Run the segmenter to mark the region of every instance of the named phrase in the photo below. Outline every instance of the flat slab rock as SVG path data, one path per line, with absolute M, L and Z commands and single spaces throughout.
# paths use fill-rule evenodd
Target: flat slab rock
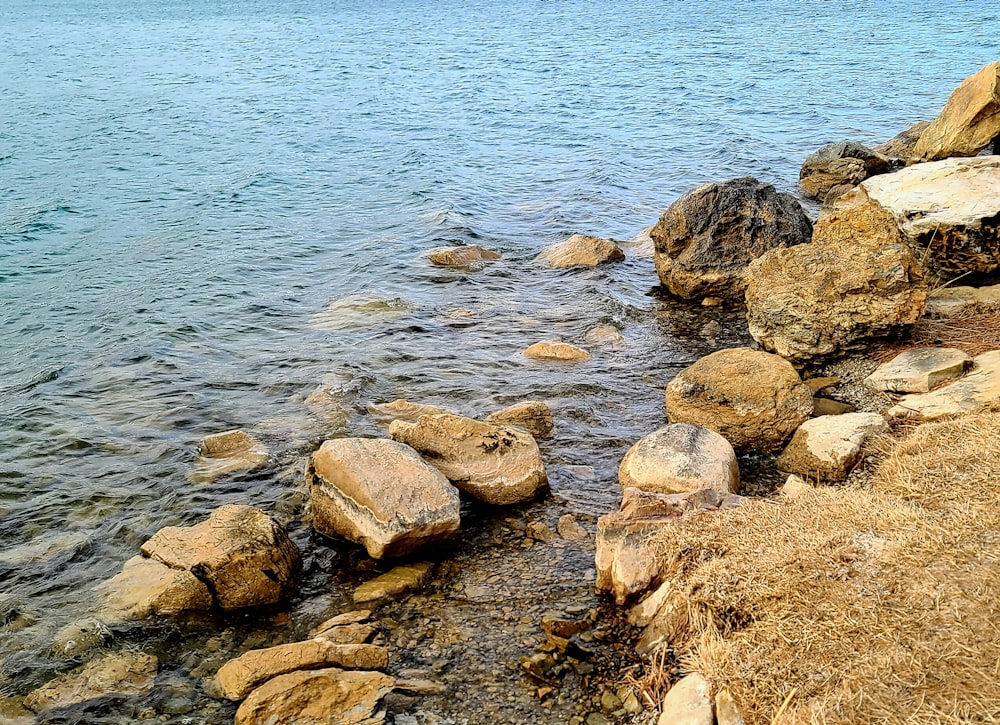
M 297 725 L 374 725 L 385 721 L 384 699 L 393 689 L 395 682 L 393 678 L 380 672 L 346 671 L 334 667 L 316 670 L 293 672 L 276 677 L 253 691 L 237 710 L 234 725 L 274 725 L 278 723 L 293 723 Z
M 595 266 L 606 263 L 625 260 L 625 255 L 622 249 L 613 241 L 586 235 L 577 234 L 562 242 L 548 247 L 537 257 L 538 261 L 542 262 L 553 268 L 562 268 L 576 266 Z
M 778 470 L 809 478 L 830 481 L 842 481 L 860 460 L 866 443 L 873 435 L 888 433 L 889 428 L 884 418 L 876 413 L 847 413 L 840 415 L 815 418 L 802 424 L 795 433 L 790 443 L 777 459 Z
M 669 494 L 696 491 L 709 488 L 730 493 L 738 493 L 740 484 L 739 469 L 734 449 L 726 439 L 711 429 L 687 423 L 677 423 L 665 426 L 644 437 L 629 449 L 620 464 L 618 477 L 621 488 L 631 487 L 646 491 Z
M 100 618 L 106 622 L 122 622 L 142 619 L 156 615 L 166 616 L 178 614 L 185 611 L 201 611 L 210 609 L 214 599 L 206 584 L 188 570 L 171 568 L 159 561 L 137 555 L 126 562 L 121 573 L 97 586 L 95 590 L 98 596 Z
M 158 668 L 158 658 L 148 654 L 135 652 L 122 652 L 107 655 L 91 661 L 77 670 L 56 678 L 24 698 L 24 705 L 35 713 L 41 713 L 55 708 L 68 707 L 103 698 L 137 697 L 150 694 Z
M 916 393 L 927 392 L 941 384 L 961 377 L 972 364 L 972 358 L 962 351 L 954 348 L 940 348 L 931 347 L 912 349 L 905 351 L 879 367 L 863 381 L 866 386 L 873 389 L 889 392 Z
M 1000 401 L 1000 349 L 974 357 L 971 371 L 963 378 L 930 392 L 905 396 L 887 412 L 891 418 L 905 418 L 920 421 L 934 420 L 946 416 L 969 412 L 984 404 Z
M 424 585 L 430 576 L 434 565 L 430 562 L 419 562 L 417 563 L 398 566 L 383 574 L 360 585 L 353 594 L 353 600 L 357 603 L 366 603 L 400 595 L 417 589 Z

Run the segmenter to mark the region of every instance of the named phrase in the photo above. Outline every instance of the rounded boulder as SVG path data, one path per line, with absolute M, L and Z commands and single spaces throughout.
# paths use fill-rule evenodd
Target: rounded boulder
M 702 490 L 708 488 L 730 493 L 737 493 L 740 485 L 739 469 L 734 449 L 726 439 L 714 431 L 702 426 L 684 423 L 666 425 L 646 436 L 629 449 L 619 467 L 619 482 L 622 488 L 632 487 L 649 492 L 668 494 Z

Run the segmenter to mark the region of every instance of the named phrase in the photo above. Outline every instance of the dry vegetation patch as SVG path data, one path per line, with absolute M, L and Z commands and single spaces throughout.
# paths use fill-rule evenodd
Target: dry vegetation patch
M 1000 722 L 1000 471 L 1000 407 L 949 421 L 921 425 L 889 449 L 875 474 L 871 489 L 825 487 L 796 500 L 755 501 L 736 510 L 682 519 L 661 534 L 665 579 L 686 596 L 688 610 L 676 620 L 679 632 L 673 647 L 688 669 L 702 671 L 718 687 L 729 687 L 749 723 L 927 723 Z
M 972 356 L 1000 348 L 1000 305 L 992 304 L 974 304 L 966 307 L 946 317 L 936 318 L 922 318 L 910 327 L 909 334 L 905 340 L 884 343 L 875 348 L 872 358 L 879 362 L 886 362 L 905 350 L 916 347 L 941 346 L 957 348 Z

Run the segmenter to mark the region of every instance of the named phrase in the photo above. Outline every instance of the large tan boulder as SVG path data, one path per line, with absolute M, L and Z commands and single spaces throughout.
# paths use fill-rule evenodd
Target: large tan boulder
M 409 554 L 424 546 L 445 540 L 457 532 L 460 525 L 458 492 L 439 471 L 427 463 L 411 448 L 394 440 L 343 438 L 325 441 L 310 459 L 305 473 L 312 504 L 313 527 L 326 536 L 341 536 L 364 546 L 371 557 L 379 558 Z
M 889 426 L 879 413 L 847 413 L 840 415 L 818 417 L 805 422 L 796 431 L 791 441 L 776 461 L 779 470 L 808 478 L 830 482 L 843 481 L 861 459 L 866 444 L 872 436 L 889 434 Z
M 735 449 L 765 452 L 778 449 L 813 412 L 813 396 L 790 363 L 779 356 L 746 348 L 732 348 L 710 354 L 680 372 L 667 386 L 665 399 L 668 419 L 673 423 L 688 423 L 709 428 L 723 436 Z
M 952 94 L 939 115 L 922 133 L 913 151 L 910 163 L 930 161 L 951 157 L 974 157 L 1000 135 L 1000 60 L 987 65 L 970 77 L 966 78 Z
M 995 350 L 973 357 L 973 366 L 966 376 L 930 392 L 905 396 L 887 412 L 891 418 L 904 418 L 920 421 L 933 420 L 947 416 L 968 413 L 980 406 L 1000 401 L 1000 350 Z
M 801 361 L 841 355 L 866 347 L 871 340 L 895 334 L 921 318 L 927 294 L 923 268 L 904 239 L 892 214 L 878 206 L 866 203 L 865 186 L 895 174 L 874 177 L 838 200 L 818 218 L 812 243 L 772 251 L 750 264 L 746 294 L 748 330 L 762 346 L 790 360 Z
M 537 444 L 530 434 L 519 428 L 494 425 L 455 415 L 422 416 L 413 424 L 398 419 L 389 426 L 392 438 L 415 449 L 460 489 L 485 502 L 498 505 L 516 504 L 531 499 L 547 485 L 547 477 Z
M 890 162 L 888 158 L 857 142 L 842 141 L 824 145 L 806 159 L 800 170 L 799 184 L 806 195 L 821 201 L 830 201 L 873 175 L 887 173 L 890 169 Z
M 95 587 L 98 598 L 99 617 L 106 622 L 119 622 L 137 620 L 156 615 L 170 616 L 187 611 L 208 610 L 212 605 L 212 595 L 205 583 L 186 569 L 176 569 L 150 558 L 135 555 L 125 563 L 122 572 Z
M 299 550 L 281 526 L 263 511 L 244 505 L 225 505 L 215 510 L 206 522 L 190 527 L 167 527 L 159 531 L 140 548 L 143 554 L 172 568 L 187 570 L 206 583 L 214 594 L 218 606 L 225 610 L 275 603 L 286 598 L 294 591 L 301 566 Z
M 344 669 L 383 670 L 388 666 L 388 654 L 385 648 L 368 644 L 337 644 L 321 639 L 311 639 L 258 650 L 251 650 L 228 662 L 219 669 L 215 679 L 223 696 L 231 700 L 241 700 L 259 685 L 279 675 L 301 670 L 311 670 L 330 667 L 336 667 Z
M 252 692 L 237 710 L 234 725 L 274 725 L 281 723 L 300 725 L 379 725 L 385 721 L 385 698 L 393 689 L 395 682 L 393 678 L 380 672 L 346 671 L 335 668 L 294 672 L 277 676 Z
M 792 246 L 809 241 L 813 226 L 799 203 L 790 195 L 777 192 L 773 187 L 748 176 L 724 182 L 705 184 L 680 197 L 661 216 L 651 233 L 655 246 L 655 265 L 660 280 L 672 294 L 688 299 L 707 297 L 740 297 L 744 290 L 747 264 L 771 249 Z
M 625 259 L 625 255 L 622 249 L 613 241 L 585 235 L 577 234 L 562 242 L 548 247 L 538 256 L 538 261 L 542 262 L 551 267 L 558 268 L 577 266 L 596 266 L 604 263 L 621 261 Z
M 685 423 L 677 423 L 662 427 L 641 439 L 629 449 L 620 464 L 618 475 L 619 483 L 623 489 L 630 487 L 646 491 L 669 494 L 700 490 L 710 488 L 729 493 L 738 493 L 740 484 L 739 468 L 733 447 L 725 438 L 709 428 Z
M 36 713 L 43 713 L 54 709 L 74 706 L 93 700 L 112 698 L 139 697 L 147 695 L 152 691 L 159 663 L 155 656 L 139 652 L 121 652 L 106 655 L 93 660 L 72 672 L 59 676 L 26 696 L 24 702 L 26 707 Z

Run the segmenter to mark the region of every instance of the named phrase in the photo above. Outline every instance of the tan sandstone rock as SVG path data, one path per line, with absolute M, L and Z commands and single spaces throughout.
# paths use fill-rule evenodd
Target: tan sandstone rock
M 442 266 L 469 268 L 481 267 L 487 262 L 499 260 L 502 256 L 494 251 L 485 249 L 478 245 L 464 245 L 451 247 L 437 247 L 429 250 L 424 254 L 433 265 Z
M 493 425 L 454 415 L 421 416 L 414 424 L 396 420 L 390 427 L 390 435 L 396 440 L 414 448 L 460 489 L 488 503 L 499 505 L 508 505 L 529 500 L 547 485 L 547 477 L 537 444 L 531 435 L 517 428 Z
M 680 372 L 667 386 L 665 398 L 668 418 L 671 423 L 689 423 L 706 427 L 718 432 L 738 450 L 771 451 L 781 446 L 801 423 L 808 419 L 813 410 L 813 396 L 790 363 L 778 356 L 745 348 L 732 348 L 710 354 Z
M 656 725 L 715 725 L 715 719 L 710 685 L 700 673 L 692 673 L 683 678 L 671 687 L 661 704 L 661 713 Z
M 429 562 L 418 562 L 411 564 L 398 566 L 383 574 L 360 585 L 353 594 L 353 598 L 356 603 L 366 603 L 400 595 L 418 589 L 426 583 L 430 576 L 433 569 L 433 564 Z
M 343 438 L 326 441 L 310 458 L 305 473 L 312 503 L 313 527 L 326 536 L 341 536 L 362 545 L 373 558 L 407 555 L 424 546 L 447 539 L 458 531 L 460 502 L 457 491 L 437 469 L 427 463 L 411 448 L 394 440 Z
M 196 459 L 191 478 L 196 481 L 207 482 L 229 473 L 257 468 L 267 462 L 269 455 L 267 447 L 261 442 L 241 429 L 235 429 L 204 437 L 200 447 L 201 455 Z
M 223 695 L 230 700 L 240 700 L 247 696 L 257 686 L 279 675 L 301 670 L 312 670 L 329 667 L 357 670 L 384 670 L 388 665 L 388 654 L 386 648 L 367 644 L 336 644 L 316 638 L 263 649 L 248 651 L 223 665 L 216 674 L 216 681 Z
M 295 672 L 278 676 L 253 691 L 237 710 L 234 725 L 274 725 L 279 722 L 300 725 L 376 725 L 384 722 L 385 713 L 384 698 L 393 690 L 394 678 L 379 672 L 346 671 L 334 668 L 318 670 Z
M 813 226 L 799 203 L 790 195 L 777 192 L 773 187 L 748 176 L 724 182 L 701 185 L 679 198 L 661 216 L 651 233 L 655 246 L 655 265 L 660 280 L 672 294 L 688 299 L 710 296 L 730 298 L 743 296 L 747 264 L 771 249 L 795 245 L 809 241 Z
M 42 713 L 56 708 L 67 707 L 104 698 L 136 697 L 150 694 L 158 668 L 158 660 L 154 656 L 137 652 L 120 652 L 100 657 L 67 674 L 56 678 L 24 698 L 24 705 L 35 713 Z
M 206 584 L 188 570 L 171 568 L 156 560 L 136 555 L 124 564 L 122 572 L 97 586 L 95 590 L 98 596 L 100 615 L 105 622 L 113 622 L 137 620 L 156 615 L 174 615 L 186 611 L 208 610 L 212 605 L 212 596 Z
M 814 486 L 799 476 L 791 473 L 787 478 L 784 484 L 780 487 L 779 491 L 781 495 L 789 499 L 794 499 L 803 497 L 815 490 Z
M 973 367 L 965 377 L 930 392 L 905 396 L 887 413 L 892 418 L 906 418 L 921 421 L 934 420 L 945 416 L 966 413 L 984 404 L 1000 401 L 1000 349 L 976 356 L 973 360 Z
M 805 422 L 796 431 L 790 443 L 777 459 L 778 470 L 824 481 L 843 481 L 860 460 L 866 443 L 873 435 L 888 434 L 889 428 L 884 418 L 876 413 L 848 413 L 840 415 L 819 417 Z
M 631 447 L 620 464 L 618 477 L 621 488 L 631 487 L 658 493 L 679 493 L 710 488 L 731 493 L 738 493 L 740 484 L 738 463 L 732 445 L 718 433 L 702 426 L 683 423 L 678 423 L 665 426 L 646 436 Z
M 879 391 L 910 393 L 926 392 L 943 383 L 961 377 L 972 364 L 972 358 L 962 351 L 954 348 L 931 348 L 914 348 L 901 353 L 891 360 L 881 365 L 862 382 L 868 387 Z
M 143 554 L 172 568 L 189 571 L 208 585 L 221 609 L 228 610 L 279 602 L 294 591 L 301 564 L 299 551 L 282 527 L 263 511 L 249 506 L 225 505 L 215 510 L 206 522 L 190 527 L 167 527 L 159 531 L 140 548 Z
M 491 414 L 486 418 L 486 422 L 495 425 L 517 426 L 525 429 L 536 439 L 550 438 L 553 434 L 554 428 L 553 416 L 549 408 L 545 403 L 538 401 L 525 401 L 513 405 Z
M 1000 60 L 987 65 L 970 77 L 966 78 L 952 94 L 939 115 L 922 133 L 913 151 L 910 163 L 929 161 L 957 156 L 966 157 L 975 156 L 1000 135 Z
M 573 361 L 589 359 L 590 355 L 587 351 L 567 343 L 556 341 L 543 341 L 534 344 L 525 349 L 522 353 L 526 357 L 543 360 L 558 360 Z
M 565 241 L 548 247 L 538 256 L 538 260 L 547 264 L 551 267 L 560 268 L 575 266 L 596 266 L 604 263 L 621 261 L 625 259 L 624 253 L 620 247 L 611 240 L 577 234 Z
M 375 627 L 370 624 L 371 611 L 366 609 L 342 613 L 326 620 L 310 631 L 309 636 L 313 638 L 320 638 L 336 644 L 365 644 L 376 631 Z

